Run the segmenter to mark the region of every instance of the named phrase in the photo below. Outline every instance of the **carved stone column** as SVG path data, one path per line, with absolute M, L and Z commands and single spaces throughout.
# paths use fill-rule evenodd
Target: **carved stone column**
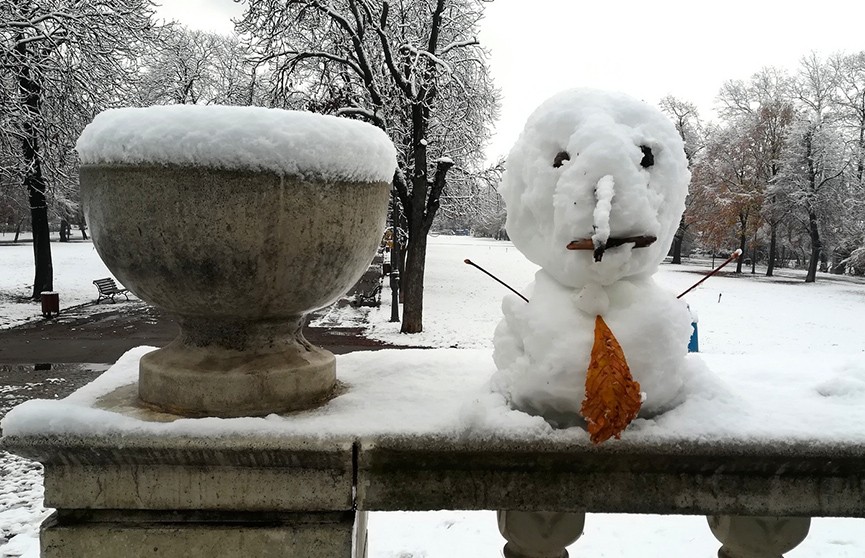
M 582 535 L 585 521 L 585 513 L 547 512 L 540 511 L 536 512 L 506 510 L 497 512 L 499 531 L 507 541 L 504 550 L 504 558 L 568 558 L 566 547 L 574 542 Z
M 708 516 L 709 525 L 713 535 L 723 544 L 718 553 L 718 558 L 782 558 L 783 553 L 790 551 L 800 544 L 807 537 L 811 519 L 807 517 L 767 517 L 745 516 Z

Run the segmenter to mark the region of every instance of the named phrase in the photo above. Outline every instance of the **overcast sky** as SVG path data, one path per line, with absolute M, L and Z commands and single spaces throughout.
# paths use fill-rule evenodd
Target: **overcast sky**
M 652 103 L 669 94 L 694 103 L 710 118 L 717 93 L 725 79 L 746 79 L 765 65 L 794 69 L 802 56 L 814 50 L 823 56 L 839 51 L 854 52 L 865 51 L 865 0 L 822 0 L 805 3 L 801 0 L 725 0 L 719 3 L 696 0 L 591 0 L 498 0 L 488 5 L 479 38 L 489 50 L 494 78 L 503 95 L 501 116 L 488 156 L 507 153 L 532 110 L 545 99 L 563 89 L 586 86 L 623 91 Z M 230 0 L 164 0 L 159 15 L 176 20 L 190 27 L 228 33 L 232 30 L 231 18 L 240 16 L 243 7 Z

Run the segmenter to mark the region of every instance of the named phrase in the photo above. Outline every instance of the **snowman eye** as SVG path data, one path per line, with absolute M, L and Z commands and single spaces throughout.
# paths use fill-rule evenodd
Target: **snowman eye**
M 654 166 L 654 158 L 653 153 L 650 147 L 646 146 L 640 146 L 643 156 L 642 160 L 640 161 L 640 165 L 644 168 L 648 168 Z
M 563 165 L 564 161 L 570 161 L 570 154 L 566 151 L 560 151 L 555 157 L 553 163 L 553 168 L 559 168 Z

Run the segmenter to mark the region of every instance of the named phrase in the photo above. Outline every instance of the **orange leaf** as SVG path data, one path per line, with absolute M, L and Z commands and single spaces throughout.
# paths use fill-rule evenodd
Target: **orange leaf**
M 620 438 L 622 432 L 637 415 L 641 406 L 641 398 L 640 385 L 632 377 L 622 349 L 615 337 L 601 316 L 596 316 L 594 342 L 587 374 L 585 399 L 581 407 L 581 413 L 588 423 L 588 429 L 593 443 L 600 444 L 611 437 Z

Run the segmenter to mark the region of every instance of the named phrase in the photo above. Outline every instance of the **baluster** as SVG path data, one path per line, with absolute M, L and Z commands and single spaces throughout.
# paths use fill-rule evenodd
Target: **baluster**
M 708 516 L 709 525 L 713 535 L 723 544 L 718 553 L 718 558 L 783 558 L 782 554 L 795 548 L 806 538 L 810 525 L 810 517 L 767 517 L 745 516 Z
M 368 554 L 368 516 L 369 512 L 365 511 L 357 511 L 355 517 L 353 540 L 353 545 L 352 558 L 367 558 Z
M 577 513 L 503 510 L 497 512 L 499 531 L 507 541 L 504 550 L 504 558 L 568 558 L 566 547 L 574 542 L 582 535 L 585 521 L 585 513 Z

